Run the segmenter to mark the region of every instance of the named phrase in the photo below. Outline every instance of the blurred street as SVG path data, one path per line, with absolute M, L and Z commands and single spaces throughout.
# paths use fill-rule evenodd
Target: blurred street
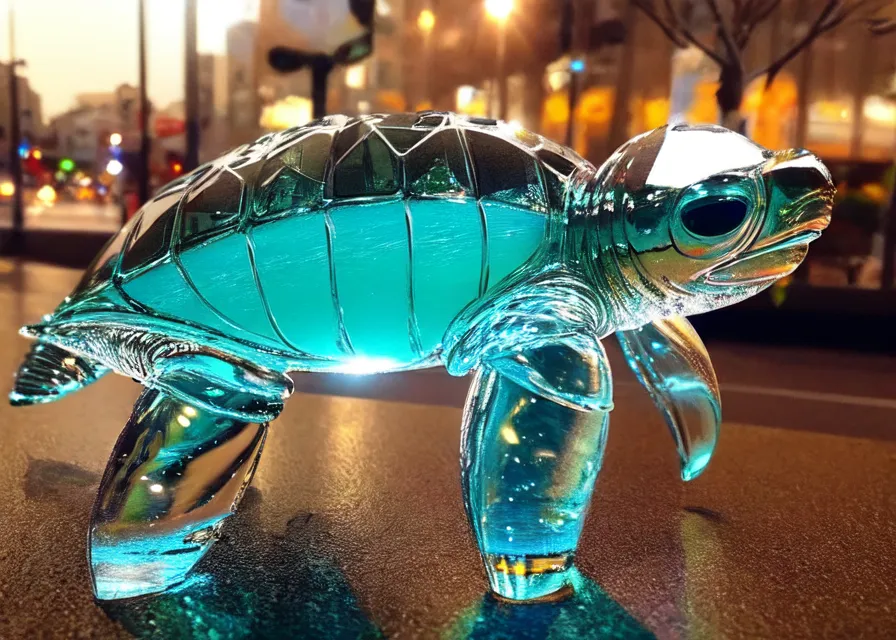
M 25 207 L 25 228 L 31 230 L 42 230 L 92 232 L 107 234 L 116 232 L 121 227 L 121 208 L 113 204 L 99 204 L 84 202 L 58 202 L 49 206 L 36 204 Z M 0 203 L 0 229 L 11 227 L 12 222 L 10 206 Z
M 695 637 L 754 638 L 893 637 L 896 590 L 896 397 L 896 368 L 892 357 L 831 351 L 732 344 L 708 344 L 722 386 L 725 421 L 717 454 L 702 478 L 684 485 L 678 478 L 675 449 L 660 416 L 628 370 L 610 339 L 616 401 L 606 456 L 577 561 L 585 577 L 575 598 L 564 603 L 513 608 L 484 596 L 486 583 L 461 503 L 457 456 L 462 403 L 468 382 L 437 370 L 393 376 L 296 376 L 297 392 L 272 427 L 259 471 L 236 517 L 224 525 L 223 538 L 199 566 L 200 579 L 188 589 L 138 601 L 99 605 L 91 598 L 85 553 L 85 538 L 91 503 L 108 455 L 138 393 L 136 384 L 113 375 L 59 403 L 18 409 L 0 403 L 0 446 L 6 461 L 0 469 L 0 540 L 0 637 L 34 636 L 51 619 L 55 635 L 206 637 L 212 632 L 239 635 L 486 638 Z M 78 279 L 77 271 L 4 261 L 0 265 L 0 370 L 11 376 L 28 346 L 15 329 L 51 310 Z

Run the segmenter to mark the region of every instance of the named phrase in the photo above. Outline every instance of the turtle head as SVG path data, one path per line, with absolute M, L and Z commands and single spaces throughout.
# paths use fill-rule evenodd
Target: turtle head
M 795 270 L 807 253 L 808 246 L 829 223 L 834 190 L 829 172 L 815 155 L 801 149 L 773 153 L 738 134 L 717 126 L 667 126 L 636 138 L 616 152 L 604 168 L 602 196 L 613 203 L 614 252 L 625 254 L 619 262 L 630 265 L 632 276 L 677 302 L 677 311 L 686 315 L 714 309 L 747 298 Z

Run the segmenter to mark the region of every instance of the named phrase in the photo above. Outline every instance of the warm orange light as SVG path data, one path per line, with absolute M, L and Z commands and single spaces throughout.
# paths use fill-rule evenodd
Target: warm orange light
M 418 16 L 417 25 L 420 30 L 428 34 L 433 30 L 436 21 L 434 13 L 428 9 L 423 9 Z
M 9 181 L 4 182 L 0 183 L 0 196 L 7 197 L 11 197 L 15 192 L 15 186 L 13 182 Z
M 486 0 L 485 5 L 486 13 L 495 21 L 503 23 L 508 19 L 514 8 L 514 0 Z
M 32 153 L 32 157 L 37 160 L 39 160 L 42 158 L 42 154 L 41 150 L 37 149 L 34 149 Z
M 355 89 L 363 89 L 366 83 L 366 68 L 361 64 L 357 64 L 347 68 L 345 72 L 345 83 L 348 88 Z
M 179 173 L 182 171 L 183 167 L 181 163 L 176 162 L 172 164 L 172 169 L 174 173 Z
M 404 112 L 407 108 L 406 101 L 402 93 L 394 90 L 384 90 L 377 91 L 376 98 L 376 102 L 380 108 L 390 112 Z

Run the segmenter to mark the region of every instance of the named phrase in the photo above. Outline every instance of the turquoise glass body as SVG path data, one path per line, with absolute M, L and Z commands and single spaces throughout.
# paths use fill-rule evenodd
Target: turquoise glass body
M 698 476 L 712 456 L 721 417 L 718 388 L 706 350 L 684 316 L 729 305 L 757 293 L 797 267 L 812 240 L 827 226 L 833 192 L 827 170 L 807 151 L 771 152 L 722 127 L 666 127 L 634 138 L 597 169 L 571 151 L 512 124 L 435 112 L 387 116 L 331 117 L 245 145 L 164 187 L 101 252 L 77 288 L 51 316 L 23 331 L 38 342 L 20 370 L 11 398 L 16 405 L 55 400 L 112 370 L 135 378 L 147 386 L 111 460 L 92 519 L 91 548 L 95 591 L 100 598 L 119 598 L 162 590 L 184 579 L 214 539 L 255 470 L 266 428 L 292 390 L 287 371 L 374 373 L 443 366 L 454 375 L 474 374 L 463 422 L 462 469 L 465 503 L 493 591 L 516 601 L 543 597 L 564 590 L 601 461 L 612 403 L 612 382 L 601 341 L 615 332 L 632 369 L 648 390 L 673 433 L 684 480 Z M 190 474 L 191 481 L 229 488 L 214 501 L 183 479 L 200 453 L 236 440 L 246 445 L 227 459 L 232 482 L 214 470 Z M 179 523 L 165 535 L 147 528 L 158 521 Z

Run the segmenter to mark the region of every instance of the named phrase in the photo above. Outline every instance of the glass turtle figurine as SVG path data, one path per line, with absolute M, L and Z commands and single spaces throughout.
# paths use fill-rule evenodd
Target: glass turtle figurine
M 576 546 L 601 462 L 612 403 L 611 375 L 602 341 L 615 332 L 629 364 L 652 397 L 672 431 L 685 481 L 700 475 L 713 453 L 720 424 L 719 389 L 706 349 L 685 317 L 745 300 L 794 270 L 828 222 L 834 190 L 827 169 L 808 151 L 771 152 L 737 134 L 716 126 L 667 126 L 633 138 L 597 168 L 562 146 L 511 124 L 438 112 L 399 115 L 333 116 L 262 138 L 197 169 L 160 190 L 103 249 L 72 294 L 51 314 L 21 332 L 36 341 L 17 374 L 10 401 L 20 405 L 52 401 L 93 382 L 110 370 L 146 385 L 108 463 L 90 522 L 89 550 L 94 592 L 102 600 L 159 592 L 183 580 L 217 538 L 222 522 L 235 508 L 257 465 L 267 430 L 293 389 L 288 371 L 375 373 L 443 366 L 453 375 L 473 374 L 462 426 L 461 472 L 466 509 L 494 592 L 513 601 L 543 598 L 567 587 Z

